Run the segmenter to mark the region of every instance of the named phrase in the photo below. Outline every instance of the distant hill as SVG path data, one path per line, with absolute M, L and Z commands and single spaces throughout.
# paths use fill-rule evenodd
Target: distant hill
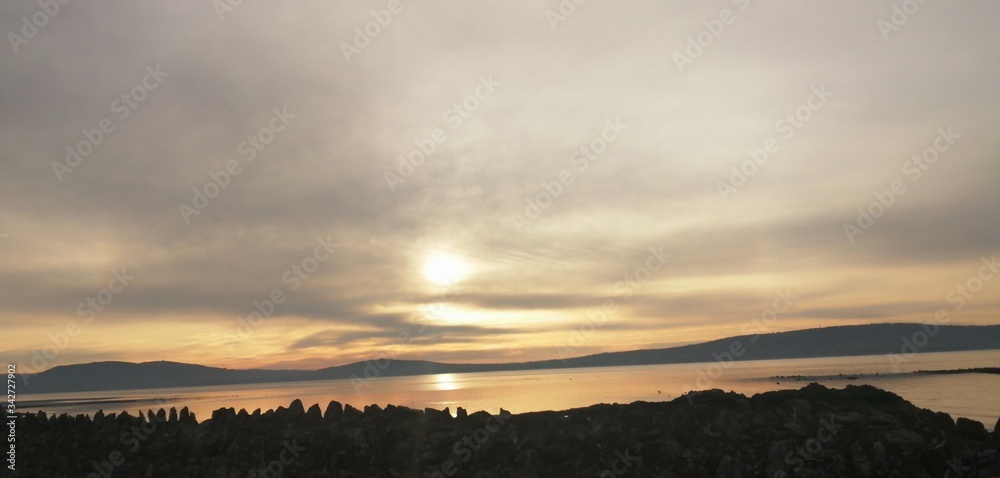
M 236 370 L 162 361 L 141 363 L 115 362 L 102 362 L 55 367 L 42 373 L 23 376 L 22 393 L 37 393 L 120 390 L 338 379 L 365 376 L 366 368 L 370 374 L 377 371 L 378 376 L 405 376 L 435 374 L 641 365 L 708 362 L 716 361 L 716 355 L 726 353 L 737 342 L 744 353 L 735 360 L 753 360 L 872 355 L 903 352 L 904 337 L 908 339 L 923 328 L 918 324 L 875 324 L 858 326 L 842 326 L 767 334 L 732 337 L 704 343 L 670 348 L 604 353 L 560 360 L 488 364 L 450 364 L 426 361 L 394 360 L 383 370 L 377 370 L 372 363 L 361 362 L 315 370 Z M 986 326 L 941 326 L 933 338 L 919 348 L 919 352 L 937 352 L 1000 349 L 1000 325 Z
M 752 335 L 732 337 L 704 343 L 672 348 L 598 354 L 568 360 L 574 367 L 704 362 L 715 361 L 714 355 L 727 351 L 733 342 L 739 341 L 746 350 L 740 360 L 755 360 L 870 355 L 877 355 L 903 352 L 904 337 L 909 341 L 916 332 L 923 330 L 920 324 L 874 324 L 858 326 L 840 326 L 760 335 L 754 343 Z M 986 326 L 941 326 L 935 336 L 919 349 L 920 353 L 955 351 L 1000 349 L 1000 325 Z
M 139 363 L 109 361 L 56 367 L 41 373 L 28 376 L 21 393 L 47 393 L 51 392 L 119 390 L 239 384 L 281 381 L 308 380 L 312 378 L 313 371 L 251 370 L 235 370 L 164 361 Z

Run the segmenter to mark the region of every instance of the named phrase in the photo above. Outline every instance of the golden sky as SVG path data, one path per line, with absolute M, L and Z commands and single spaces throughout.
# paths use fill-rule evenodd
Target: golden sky
M 36 3 L 0 5 L 0 30 L 13 33 L 0 58 L 0 356 L 29 372 L 67 363 L 168 360 L 234 368 L 318 368 L 383 356 L 451 362 L 506 362 L 683 344 L 737 335 L 769 313 L 768 332 L 847 324 L 931 321 L 937 309 L 947 309 L 954 324 L 997 324 L 1000 281 L 991 281 L 1000 247 L 1000 135 L 999 2 L 929 2 L 912 13 L 899 13 L 892 2 L 780 3 L 751 1 L 584 3 L 546 1 L 404 2 L 305 2 L 243 5 L 219 10 L 211 2 L 149 3 L 122 8 L 71 2 L 32 30 Z

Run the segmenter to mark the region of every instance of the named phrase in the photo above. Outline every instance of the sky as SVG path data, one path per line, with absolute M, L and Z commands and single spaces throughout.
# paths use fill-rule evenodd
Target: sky
M 203 2 L 4 2 L 0 8 L 0 147 L 0 355 L 26 372 L 83 362 L 168 360 L 232 368 L 317 368 L 381 357 L 460 362 L 512 362 L 691 343 L 747 333 L 887 322 L 998 324 L 1000 280 L 991 282 L 1000 246 L 1000 91 L 1000 3 L 992 0 L 792 2 L 745 0 L 664 2 L 476 1 Z

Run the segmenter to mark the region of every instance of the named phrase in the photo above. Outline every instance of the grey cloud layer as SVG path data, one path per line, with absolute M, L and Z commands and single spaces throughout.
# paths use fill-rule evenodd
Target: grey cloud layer
M 220 22 L 208 1 L 198 5 L 146 2 L 120 7 L 71 2 L 17 54 L 7 47 L 0 55 L 0 232 L 11 236 L 0 245 L 0 321 L 10 326 L 30 315 L 59 324 L 118 267 L 131 267 L 141 279 L 116 301 L 112 320 L 141 326 L 145 315 L 204 313 L 232 320 L 281 283 L 282 272 L 308 255 L 315 237 L 330 235 L 343 245 L 279 312 L 345 326 L 372 327 L 372 337 L 406 326 L 407 314 L 384 316 L 375 305 L 425 303 L 434 299 L 416 269 L 427 249 L 455 250 L 491 272 L 471 277 L 457 304 L 499 311 L 585 308 L 613 295 L 615 282 L 644 261 L 648 247 L 662 245 L 673 258 L 655 280 L 786 270 L 815 274 L 852 265 L 889 267 L 973 260 L 1000 245 L 998 176 L 1000 111 L 998 3 L 986 0 L 951 4 L 930 2 L 886 42 L 875 24 L 890 14 L 891 3 L 841 2 L 836 5 L 753 3 L 696 62 L 680 74 L 670 57 L 728 4 L 586 4 L 553 31 L 543 15 L 556 2 L 411 3 L 349 64 L 340 52 L 375 6 L 360 2 L 242 5 Z M 847 242 L 841 226 L 898 176 L 902 163 L 932 142 L 936 128 L 952 125 L 964 134 L 959 143 L 854 245 Z M 721 200 L 715 185 L 775 132 L 775 122 L 800 105 L 818 84 L 831 88 L 835 96 L 729 199 Z M 158 65 L 170 76 L 60 183 L 50 165 L 108 115 L 114 99 L 141 82 L 146 67 Z M 660 313 L 678 324 L 755 306 L 744 293 L 721 290 L 715 300 L 693 297 L 649 298 L 630 307 L 647 318 Z M 177 208 L 235 158 L 244 170 L 187 226 Z M 450 137 L 393 192 L 383 176 L 436 127 Z M 266 125 L 273 108 L 286 108 L 297 117 L 251 164 L 236 150 L 240 142 Z M 520 234 L 509 220 L 566 168 L 575 180 Z M 487 74 L 502 84 L 460 128 L 451 129 L 441 114 L 467 96 Z M 586 169 L 579 170 L 572 153 L 599 134 L 604 120 L 617 117 L 630 126 Z M 337 330 L 288 345 L 293 349 L 362 341 L 367 333 Z M 38 6 L 29 3 L 0 5 L 0 31 L 14 31 Z M 815 318 L 879 318 L 900 309 L 813 309 Z M 437 339 L 476 341 L 476 334 L 514 334 L 521 329 L 454 328 Z M 72 252 L 105 258 L 95 262 L 50 262 Z

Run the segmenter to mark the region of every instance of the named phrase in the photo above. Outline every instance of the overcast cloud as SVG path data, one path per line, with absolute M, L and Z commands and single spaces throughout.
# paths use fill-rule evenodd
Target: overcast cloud
M 341 2 L 244 3 L 229 10 L 204 2 L 68 3 L 51 16 L 35 1 L 0 4 L 0 28 L 8 42 L 0 53 L 0 354 L 30 370 L 91 360 L 171 360 L 231 367 L 321 367 L 374 357 L 391 347 L 402 357 L 450 361 L 517 361 L 553 358 L 607 302 L 617 307 L 573 346 L 575 354 L 680 344 L 735 335 L 786 289 L 798 298 L 771 328 L 776 331 L 831 325 L 930 320 L 943 307 L 957 324 L 997 323 L 1000 282 L 985 281 L 959 311 L 948 297 L 1000 249 L 1000 91 L 1000 2 L 928 2 L 906 16 L 893 10 L 908 2 L 587 2 L 571 11 L 556 1 L 410 2 Z M 440 256 L 452 257 L 466 271 L 451 285 L 429 280 L 425 264 Z M 267 317 L 247 327 L 253 312 L 276 292 L 282 297 Z M 859 222 L 859 211 L 875 202 L 879 217 Z M 117 272 L 135 278 L 111 283 Z M 401 166 L 401 155 L 420 163 Z

